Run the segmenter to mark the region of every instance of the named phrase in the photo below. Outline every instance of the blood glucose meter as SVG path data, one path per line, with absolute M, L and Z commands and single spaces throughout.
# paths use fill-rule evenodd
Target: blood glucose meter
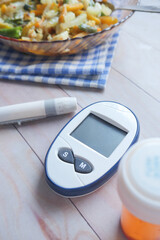
M 139 123 L 134 113 L 126 107 L 116 102 L 102 101 L 90 105 L 83 109 L 70 120 L 58 134 L 48 150 L 45 160 L 45 169 L 46 179 L 50 187 L 57 193 L 66 197 L 74 197 L 87 194 L 95 190 L 103 184 L 114 174 L 117 169 L 119 161 L 129 147 L 137 141 L 139 136 Z

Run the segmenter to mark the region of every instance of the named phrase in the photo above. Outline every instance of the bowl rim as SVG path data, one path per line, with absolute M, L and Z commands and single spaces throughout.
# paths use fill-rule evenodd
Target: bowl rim
M 80 39 L 85 39 L 89 37 L 95 36 L 104 32 L 106 32 L 118 26 L 122 23 L 123 23 L 133 15 L 135 11 L 131 11 L 128 15 L 115 24 L 112 25 L 107 28 L 106 28 L 101 31 L 95 33 L 91 33 L 87 35 L 82 37 L 78 37 L 69 39 L 62 40 L 48 41 L 47 40 L 43 41 L 33 41 L 21 40 L 9 37 L 8 37 L 1 35 L 0 34 L 0 39 L 2 39 L 15 42 L 31 44 L 42 44 L 47 43 L 45 44 L 50 43 L 64 43 L 68 41 L 74 41 Z M 137 4 L 136 5 L 140 4 L 140 0 L 137 0 Z M 118 11 L 122 11 L 124 10 L 120 10 Z

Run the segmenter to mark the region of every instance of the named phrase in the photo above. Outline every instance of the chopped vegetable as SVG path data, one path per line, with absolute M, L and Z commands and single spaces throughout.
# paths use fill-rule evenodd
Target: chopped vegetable
M 21 33 L 22 29 L 21 27 L 14 27 L 16 28 L 4 29 L 0 29 L 0 35 L 9 37 L 18 39 L 19 38 L 21 37 Z
M 72 28 L 72 27 L 81 25 L 82 23 L 86 22 L 87 18 L 87 16 L 84 12 L 84 14 L 82 14 L 78 16 L 73 20 L 69 22 L 62 23 L 60 26 L 61 26 L 62 31 L 69 29 L 67 28 Z
M 95 4 L 94 0 L 90 0 L 89 6 L 95 6 Z
M 100 19 L 102 24 L 107 24 L 109 26 L 117 23 L 118 21 L 118 19 L 114 17 L 108 16 L 104 16 L 100 17 Z
M 33 7 L 31 5 L 25 4 L 23 8 L 25 9 L 23 10 L 29 11 L 33 10 Z
M 89 14 L 87 14 L 88 20 L 92 20 L 95 21 L 95 22 L 98 26 L 101 22 L 99 18 Z
M 81 14 L 86 12 L 83 10 L 76 10 L 75 13 L 76 17 L 77 16 Z
M 7 10 L 7 7 L 4 3 L 1 7 L 1 13 L 4 14 L 5 14 Z
M 12 25 L 7 23 L 0 23 L 0 29 L 7 29 L 12 28 Z
M 45 4 L 37 4 L 36 6 L 36 10 L 31 10 L 31 13 L 35 13 L 36 16 L 41 16 L 43 12 L 47 5 Z
M 69 4 L 66 5 L 67 11 L 75 12 L 75 11 L 83 9 L 83 7 L 84 7 L 82 3 L 76 3 L 78 4 L 68 5 Z
M 93 6 L 89 6 L 87 9 L 87 13 L 96 17 L 99 17 L 101 15 L 101 11 L 102 11 L 100 3 L 97 3 Z
M 112 11 L 110 8 L 103 4 L 101 5 L 102 13 L 101 11 L 101 16 L 107 16 L 111 15 Z
M 14 19 L 9 19 L 9 18 L 5 20 L 5 22 L 13 25 L 14 26 L 22 26 L 24 21 L 22 21 L 24 20 L 20 18 Z
M 60 23 L 64 22 L 64 17 L 67 13 L 66 5 L 65 4 L 62 8 L 62 10 L 59 17 L 59 21 Z
M 85 32 L 89 33 L 93 33 L 97 32 L 97 28 L 90 26 L 86 24 L 81 24 L 79 27 L 79 29 Z

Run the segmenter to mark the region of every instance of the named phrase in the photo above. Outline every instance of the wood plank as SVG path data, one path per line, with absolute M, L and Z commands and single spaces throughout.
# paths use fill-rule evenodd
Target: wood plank
M 159 17 L 159 13 L 153 13 L 139 12 L 135 12 L 131 18 L 122 26 L 123 31 L 125 31 L 131 35 L 147 44 L 152 46 L 152 47 L 157 49 L 160 50 L 159 40 L 160 38 L 160 26 L 158 23 L 160 22 Z M 140 3 L 140 5 L 148 5 L 160 7 L 159 0 L 141 0 Z
M 21 240 L 35 239 L 54 240 L 71 239 L 94 240 L 99 239 L 69 200 L 61 197 L 53 193 L 45 182 L 43 166 L 37 157 L 15 129 L 11 126 L 9 127 L 0 127 L 0 180 L 1 184 L 0 193 L 0 213 L 1 217 L 0 232 L 0 239 Z
M 112 67 L 118 71 L 123 75 L 132 81 L 147 92 L 153 96 L 159 101 L 160 101 L 160 89 L 159 85 L 160 73 L 159 69 L 160 55 L 160 51 L 145 43 L 133 37 L 127 33 L 125 32 L 121 32 L 119 40 L 119 43 L 117 47 Z
M 112 178 L 99 189 L 93 193 L 89 195 L 84 196 L 80 198 L 76 198 L 72 200 L 81 213 L 89 223 L 95 230 L 102 240 L 126 240 L 126 239 L 121 229 L 120 225 L 121 205 L 122 207 L 121 202 L 117 192 L 117 174 L 115 174 Z
M 54 85 L 43 84 L 27 82 L 16 81 L 6 80 L 0 80 L 0 106 L 3 106 L 11 104 L 15 104 L 24 102 L 35 101 L 53 98 L 60 97 L 65 97 L 68 95 L 63 92 L 58 86 Z

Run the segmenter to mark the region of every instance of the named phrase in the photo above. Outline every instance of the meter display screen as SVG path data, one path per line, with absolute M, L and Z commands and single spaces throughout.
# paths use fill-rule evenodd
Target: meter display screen
M 82 122 L 70 135 L 84 144 L 98 152 L 108 158 L 124 138 L 127 134 L 127 132 L 105 121 L 98 117 L 93 114 L 89 114 Z

